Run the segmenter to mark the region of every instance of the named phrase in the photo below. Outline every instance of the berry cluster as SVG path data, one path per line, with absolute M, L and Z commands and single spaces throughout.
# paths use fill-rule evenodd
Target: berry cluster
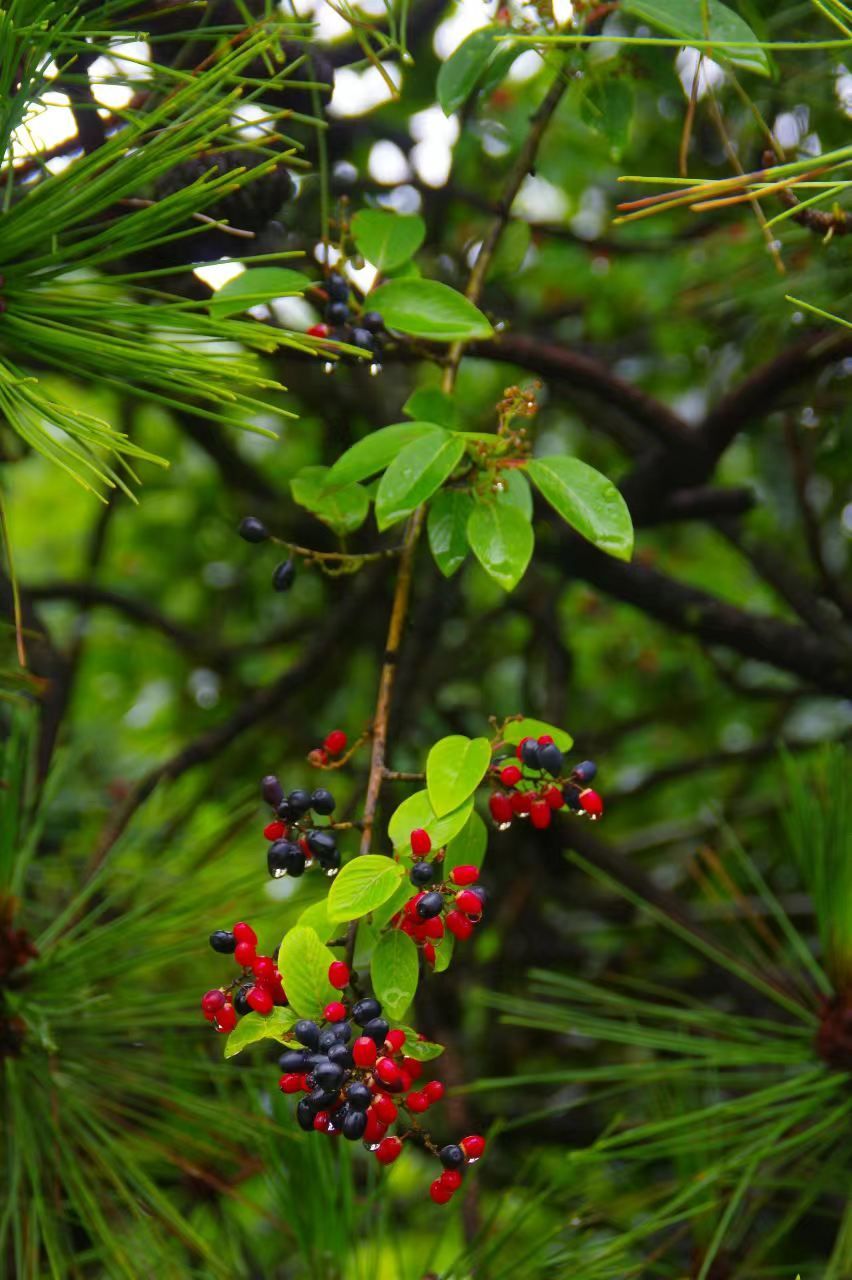
M 603 816 L 604 808 L 602 797 L 587 785 L 596 776 L 597 768 L 593 761 L 583 761 L 566 774 L 563 754 L 548 734 L 537 738 L 525 737 L 518 745 L 515 753 L 518 763 L 508 762 L 505 757 L 495 761 L 492 767 L 492 779 L 501 786 L 491 794 L 489 805 L 492 818 L 501 830 L 508 828 L 515 817 L 528 818 L 535 828 L 542 830 L 550 825 L 553 812 L 565 806 L 570 810 L 596 820 Z
M 314 1131 L 362 1142 L 381 1164 L 390 1165 L 400 1156 L 405 1142 L 413 1140 L 440 1158 L 445 1170 L 431 1185 L 430 1194 L 435 1203 L 446 1203 L 461 1184 L 462 1167 L 480 1158 L 486 1141 L 477 1134 L 439 1149 L 421 1128 L 417 1118 L 443 1097 L 444 1085 L 435 1079 L 419 1084 L 424 1064 L 404 1052 L 406 1032 L 391 1028 L 382 1014 L 382 1005 L 373 998 L 360 998 L 349 1008 L 344 997 L 325 1006 L 321 1022 L 302 1018 L 287 1035 L 299 1045 L 284 1052 L 278 1061 L 282 1072 L 278 1085 L 284 1094 L 302 1094 L 296 1106 L 296 1121 L 305 1132 Z M 329 969 L 329 982 L 342 991 L 349 985 L 350 972 L 343 962 L 334 962 Z M 388 1133 L 396 1125 L 397 1134 Z
M 479 878 L 479 869 L 472 865 L 456 866 L 446 879 L 441 879 L 441 865 L 444 859 L 444 850 L 439 850 L 431 861 L 427 858 L 433 849 L 428 831 L 419 828 L 411 831 L 410 842 L 415 860 L 409 875 L 412 884 L 419 890 L 392 919 L 392 925 L 408 934 L 421 949 L 425 960 L 431 967 L 436 963 L 435 943 L 440 941 L 447 930 L 462 942 L 469 938 L 475 926 L 481 920 L 486 898 L 485 890 L 476 883 Z
M 248 923 L 239 922 L 230 930 L 218 930 L 210 935 L 210 944 L 215 952 L 233 955 L 243 972 L 227 986 L 207 991 L 202 998 L 201 1007 L 204 1017 L 213 1024 L 216 1032 L 227 1033 L 233 1030 L 239 1017 L 253 1011 L 267 1016 L 275 1006 L 286 1006 L 287 999 L 274 957 L 257 954 L 257 935 Z
M 246 516 L 241 521 L 238 527 L 239 536 L 249 543 L 258 544 L 269 539 L 270 534 L 266 526 L 259 518 L 252 516 Z M 293 584 L 296 574 L 296 566 L 291 558 L 276 566 L 272 578 L 273 589 L 278 592 L 289 591 Z
M 285 875 L 299 877 L 315 862 L 331 877 L 340 869 L 341 859 L 333 829 L 329 826 L 318 827 L 310 819 L 310 815 L 328 817 L 334 812 L 336 798 L 325 788 L 295 790 L 286 795 L 277 777 L 269 775 L 262 779 L 261 790 L 263 799 L 273 809 L 274 817 L 265 827 L 263 834 L 270 843 L 267 854 L 267 864 L 270 876 L 279 878 Z
M 383 343 L 383 319 L 377 312 L 362 311 L 352 324 L 350 284 L 341 273 L 332 270 L 325 281 L 327 297 L 323 323 L 312 326 L 308 331 L 309 336 L 326 338 L 356 346 L 370 353 L 374 360 L 373 369 L 377 372 L 379 367 L 375 362 L 381 351 Z

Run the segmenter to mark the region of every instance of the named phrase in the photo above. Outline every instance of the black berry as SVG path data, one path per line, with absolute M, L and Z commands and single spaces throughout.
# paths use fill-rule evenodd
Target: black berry
M 383 1046 L 389 1030 L 389 1024 L 382 1018 L 378 1016 L 367 1021 L 363 1026 L 363 1034 L 371 1038 L 380 1049 Z
M 424 920 L 438 916 L 443 909 L 444 903 L 442 894 L 438 891 L 433 891 L 424 894 L 417 903 L 416 912 L 419 917 Z
M 420 861 L 415 863 L 410 872 L 410 880 L 415 885 L 421 887 L 432 882 L 434 878 L 434 868 L 431 862 L 424 861 Z
M 367 329 L 356 327 L 352 331 L 351 341 L 353 345 L 373 353 L 375 349 L 375 341 L 373 336 Z
M 273 775 L 267 775 L 262 779 L 261 786 L 262 799 L 274 809 L 280 804 L 284 796 L 283 789 L 277 777 Z
M 248 993 L 251 989 L 251 983 L 238 989 L 233 1000 L 233 1004 L 236 1011 L 241 1017 L 251 1012 L 251 1006 L 248 1002 L 247 997 Z
M 288 560 L 278 565 L 274 571 L 272 581 L 273 589 L 278 592 L 288 591 L 292 586 L 296 573 L 295 566 L 292 560 Z
M 542 769 L 554 777 L 558 777 L 562 772 L 564 765 L 564 759 L 562 753 L 555 744 L 551 743 L 539 747 L 539 757 Z
M 293 1028 L 293 1035 L 300 1043 L 313 1050 L 318 1046 L 320 1033 L 317 1024 L 310 1020 L 304 1019 L 297 1022 Z
M 367 1126 L 367 1118 L 366 1111 L 350 1110 L 343 1121 L 342 1130 L 344 1138 L 348 1139 L 352 1141 L 356 1141 L 362 1138 Z
M 352 1009 L 352 1017 L 357 1024 L 362 1027 L 370 1020 L 379 1017 L 382 1011 L 382 1006 L 376 999 L 367 997 L 357 1002 Z
M 236 946 L 236 938 L 232 932 L 224 930 L 216 930 L 210 935 L 209 939 L 210 945 L 214 951 L 223 954 L 232 954 Z
M 314 1128 L 313 1120 L 314 1118 L 314 1112 L 307 1098 L 302 1098 L 298 1102 L 296 1111 L 297 1121 L 300 1127 L 305 1131 L 312 1132 Z
M 364 313 L 361 317 L 361 323 L 365 329 L 372 333 L 378 333 L 383 329 L 384 325 L 383 319 L 378 312 L 373 311 Z
M 279 1057 L 278 1064 L 282 1072 L 290 1074 L 303 1074 L 306 1068 L 306 1056 L 303 1051 L 293 1050 L 288 1050 Z
M 328 816 L 334 811 L 335 805 L 335 799 L 331 792 L 323 788 L 319 788 L 314 791 L 311 796 L 310 805 L 311 809 L 316 813 L 323 816 Z
M 336 1040 L 340 1043 L 347 1044 L 351 1038 L 352 1032 L 351 1025 L 347 1022 L 343 1021 L 333 1025 L 331 1029 Z
M 349 308 L 346 301 L 332 301 L 327 306 L 325 310 L 325 319 L 327 323 L 333 326 L 345 324 L 349 317 Z
M 465 1155 L 461 1147 L 455 1144 L 449 1144 L 440 1149 L 439 1157 L 443 1166 L 448 1169 L 456 1169 L 465 1164 Z
M 328 1049 L 327 1055 L 329 1060 L 345 1069 L 351 1068 L 354 1064 L 354 1060 L 352 1054 L 347 1045 L 341 1042 L 337 1042 Z
M 595 763 L 591 761 L 585 761 L 577 765 L 573 771 L 574 776 L 581 782 L 588 784 L 594 779 L 597 773 L 597 767 Z
M 267 861 L 269 873 L 273 878 L 278 878 L 287 873 L 296 878 L 304 873 L 306 861 L 304 853 L 297 845 L 285 840 L 277 840 L 270 845 L 267 854 Z
M 356 1081 L 348 1086 L 346 1093 L 347 1099 L 351 1108 L 357 1111 L 365 1111 L 371 1103 L 372 1099 L 372 1091 L 368 1086 L 359 1081 Z
M 580 801 L 580 788 L 568 782 L 562 789 L 562 794 L 567 806 L 572 809 L 579 812 L 582 808 Z
M 326 282 L 326 286 L 329 298 L 334 301 L 348 301 L 350 290 L 349 284 L 343 275 L 338 272 L 332 271 L 327 278 Z
M 255 517 L 247 516 L 240 523 L 238 527 L 238 532 L 241 537 L 248 542 L 253 543 L 261 543 L 269 538 L 269 532 L 263 522 Z
M 311 793 L 304 789 L 297 789 L 288 794 L 287 799 L 290 811 L 293 816 L 298 818 L 308 811 L 311 807 Z
M 541 749 L 538 743 L 533 739 L 529 738 L 520 746 L 520 757 L 523 763 L 528 767 L 534 769 L 539 769 L 542 767 L 541 758 Z
M 327 1059 L 325 1061 L 317 1065 L 312 1072 L 312 1077 L 315 1084 L 327 1091 L 338 1089 L 343 1081 L 344 1073 L 343 1068 Z
M 320 861 L 325 866 L 326 860 L 332 858 L 337 852 L 336 841 L 331 833 L 319 830 L 310 830 L 306 837 L 308 846 L 311 851 Z

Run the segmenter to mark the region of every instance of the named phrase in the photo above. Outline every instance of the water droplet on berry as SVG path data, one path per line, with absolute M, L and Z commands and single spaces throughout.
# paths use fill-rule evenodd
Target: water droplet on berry
M 377 362 L 372 362 L 369 367 L 369 373 L 371 377 L 375 377 L 379 375 L 382 371 L 382 365 Z
M 334 362 L 326 361 L 323 366 L 323 373 L 327 375 L 333 375 L 335 367 Z

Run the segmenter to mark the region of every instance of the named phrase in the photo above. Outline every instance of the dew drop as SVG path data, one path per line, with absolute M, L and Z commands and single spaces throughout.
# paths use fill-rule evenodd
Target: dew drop
M 382 366 L 379 362 L 374 362 L 370 364 L 369 371 L 370 376 L 375 377 L 379 375 L 382 371 Z
M 334 363 L 330 361 L 326 361 L 323 366 L 323 370 L 324 374 L 328 375 L 332 375 L 335 367 Z

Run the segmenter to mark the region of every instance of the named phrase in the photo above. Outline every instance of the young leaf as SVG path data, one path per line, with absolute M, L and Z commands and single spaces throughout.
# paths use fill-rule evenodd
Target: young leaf
M 533 501 L 529 483 L 523 473 L 516 469 L 511 469 L 502 473 L 501 477 L 504 487 L 501 493 L 496 496 L 498 502 L 514 506 L 522 513 L 527 520 L 531 520 L 533 513 Z
M 298 1019 L 297 1015 L 291 1007 L 276 1007 L 266 1016 L 253 1011 L 243 1016 L 235 1028 L 227 1037 L 224 1053 L 226 1059 L 231 1058 L 253 1043 L 266 1039 L 283 1040 L 286 1033 Z
M 488 769 L 491 758 L 490 744 L 486 738 L 470 739 L 462 735 L 452 735 L 442 739 L 431 748 L 427 760 L 426 770 L 427 788 L 430 802 L 435 813 L 439 817 L 455 809 L 473 794 Z
M 436 958 L 433 972 L 438 973 L 446 971 L 451 963 L 456 939 L 449 932 L 445 932 L 444 938 L 436 945 Z
M 417 989 L 419 966 L 417 949 L 412 939 L 400 930 L 394 929 L 381 936 L 372 956 L 370 969 L 373 992 L 382 1005 L 384 1014 L 395 1021 L 401 1018 L 411 1003 Z
M 408 515 L 434 493 L 452 473 L 466 450 L 464 438 L 436 428 L 425 436 L 407 445 L 389 465 L 382 478 L 376 496 L 375 511 L 378 528 L 383 531 Z
M 463 105 L 476 87 L 485 81 L 493 88 L 506 73 L 511 63 L 521 50 L 513 47 L 511 41 L 497 40 L 496 36 L 506 36 L 506 27 L 495 25 L 476 30 L 467 37 L 441 66 L 436 85 L 437 98 L 445 114 L 449 116 Z
M 355 483 L 329 490 L 326 487 L 330 470 L 323 466 L 309 466 L 303 468 L 291 481 L 290 487 L 294 501 L 311 512 L 321 521 L 329 526 L 333 531 L 342 536 L 359 528 L 369 514 L 369 499 L 365 490 Z
M 333 936 L 337 929 L 337 924 L 328 918 L 327 899 L 326 896 L 304 910 L 298 918 L 297 925 L 310 928 L 317 934 L 321 942 L 326 942 Z
M 436 1042 L 420 1039 L 416 1030 L 403 1025 L 398 1028 L 406 1034 L 404 1049 L 405 1056 L 413 1058 L 418 1061 L 428 1061 L 438 1057 L 444 1052 L 444 1047 Z
M 518 721 L 513 721 L 506 726 L 503 736 L 505 742 L 515 745 L 519 743 L 526 737 L 538 738 L 545 735 L 552 737 L 556 746 L 563 752 L 569 751 L 573 745 L 573 738 L 565 731 L 548 723 L 532 718 L 524 718 Z
M 430 280 L 400 280 L 388 281 L 374 291 L 369 298 L 371 308 L 379 312 L 388 328 L 413 336 L 444 342 L 490 337 L 494 334 L 490 322 L 464 295 L 444 284 Z
M 633 526 L 628 508 L 617 488 L 601 473 L 572 457 L 558 456 L 534 459 L 527 464 L 527 472 L 542 495 L 565 521 L 601 550 L 621 560 L 630 560 L 633 547 Z
M 328 898 L 328 915 L 332 921 L 342 921 L 359 918 L 380 906 L 394 893 L 405 874 L 405 867 L 389 858 L 381 855 L 366 854 L 355 858 L 342 869 L 333 881 Z
M 278 965 L 290 1007 L 300 1017 L 315 1018 L 321 1016 L 324 1006 L 335 997 L 335 991 L 328 980 L 329 967 L 336 957 L 322 943 L 313 929 L 302 925 L 296 925 L 285 934 L 280 947 Z
M 268 303 L 279 297 L 303 294 L 312 283 L 305 275 L 290 269 L 270 266 L 250 268 L 228 281 L 213 295 L 208 304 L 209 313 L 217 319 L 233 314 L 243 312 L 254 306 Z
M 436 494 L 429 507 L 427 522 L 427 530 L 430 548 L 440 572 L 446 577 L 452 576 L 462 564 L 468 553 L 467 522 L 473 507 L 473 502 L 469 494 L 460 490 L 446 489 Z
M 443 872 L 445 880 L 455 866 L 470 865 L 481 867 L 486 852 L 488 837 L 487 827 L 479 814 L 473 811 L 464 827 L 448 844 L 443 865 Z
M 414 391 L 403 406 L 403 411 L 413 419 L 419 419 L 438 424 L 449 429 L 456 429 L 460 425 L 457 406 L 453 398 L 436 388 L 422 388 Z
M 428 421 L 413 421 L 391 425 L 371 433 L 353 445 L 339 457 L 328 473 L 325 484 L 327 491 L 363 480 L 385 469 L 406 445 L 440 428 Z
M 422 790 L 412 794 L 393 812 L 388 825 L 388 833 L 396 851 L 411 856 L 410 835 L 412 830 L 423 828 L 429 833 L 434 850 L 443 847 L 467 822 L 473 807 L 473 801 L 470 797 L 455 810 L 439 817 L 432 808 L 427 790 Z
M 622 0 L 620 11 L 645 21 L 667 34 L 683 39 L 687 43 L 706 40 L 746 44 L 750 47 L 710 50 L 708 55 L 765 76 L 771 75 L 770 62 L 752 30 L 740 16 L 718 0 L 702 0 L 701 4 L 692 0 Z
M 425 223 L 418 214 L 405 215 L 386 210 L 372 209 L 362 209 L 352 217 L 351 229 L 356 246 L 366 259 L 381 271 L 393 270 L 410 259 L 420 247 L 425 237 Z
M 512 590 L 523 576 L 533 552 L 534 536 L 531 525 L 520 510 L 511 504 L 493 502 L 486 504 L 475 504 L 468 520 L 467 534 L 470 547 L 488 574 L 506 591 Z

